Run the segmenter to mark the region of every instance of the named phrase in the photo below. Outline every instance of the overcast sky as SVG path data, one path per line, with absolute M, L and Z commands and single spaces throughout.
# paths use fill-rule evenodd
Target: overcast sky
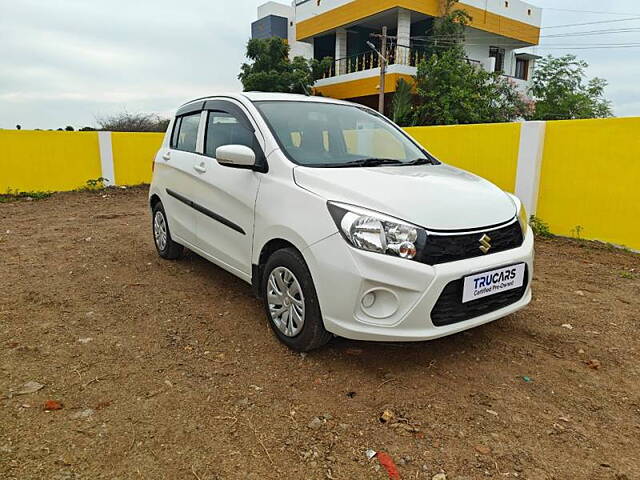
M 241 89 L 237 76 L 257 7 L 263 0 L 154 0 L 142 1 L 120 0 L 0 0 L 0 128 L 13 128 L 20 123 L 25 129 L 94 126 L 96 118 L 124 110 L 131 112 L 155 112 L 166 115 L 185 100 L 221 91 L 237 91 Z M 640 48 L 575 49 L 578 45 L 640 43 L 640 19 L 568 28 L 547 28 L 551 26 L 640 17 L 640 1 L 634 0 L 530 0 L 532 4 L 545 8 L 542 36 L 569 32 L 620 29 L 637 29 L 631 31 L 586 37 L 542 38 L 543 46 L 561 45 L 564 49 L 537 48 L 537 53 L 560 55 L 571 50 L 590 63 L 589 76 L 601 76 L 610 82 L 606 94 L 613 102 L 615 114 L 619 116 L 640 116 Z M 588 11 L 621 13 L 626 15 L 605 15 Z

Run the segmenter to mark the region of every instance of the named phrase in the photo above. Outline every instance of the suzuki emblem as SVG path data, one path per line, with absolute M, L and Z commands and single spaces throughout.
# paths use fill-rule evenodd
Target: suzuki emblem
M 479 241 L 480 245 L 479 249 L 481 250 L 483 254 L 487 254 L 491 248 L 491 237 L 490 237 L 486 234 L 484 234 L 480 239 Z

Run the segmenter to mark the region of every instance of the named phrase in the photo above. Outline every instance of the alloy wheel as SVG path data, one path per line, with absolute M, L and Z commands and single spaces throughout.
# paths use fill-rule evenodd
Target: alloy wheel
M 285 267 L 281 266 L 275 268 L 269 276 L 267 284 L 267 301 L 271 318 L 278 330 L 288 337 L 294 337 L 302 330 L 305 319 L 305 308 L 304 297 L 300 283 L 293 273 Z
M 161 251 L 164 251 L 167 245 L 167 230 L 166 221 L 162 211 L 158 210 L 155 214 L 154 219 L 154 236 L 157 248 Z

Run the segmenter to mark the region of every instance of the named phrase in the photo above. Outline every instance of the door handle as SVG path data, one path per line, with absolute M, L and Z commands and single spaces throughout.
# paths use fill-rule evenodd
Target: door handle
M 162 155 L 162 157 L 165 161 L 169 161 L 171 157 L 171 153 L 169 150 Z
M 202 162 L 202 163 L 194 165 L 193 167 L 195 171 L 196 171 L 199 173 L 204 173 L 206 172 L 206 168 L 204 164 L 204 162 Z

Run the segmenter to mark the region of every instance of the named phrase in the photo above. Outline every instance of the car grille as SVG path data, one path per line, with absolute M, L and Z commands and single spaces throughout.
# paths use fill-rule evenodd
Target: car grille
M 528 284 L 528 266 L 526 266 L 524 284 L 519 288 L 499 293 L 462 304 L 463 287 L 464 283 L 464 278 L 455 280 L 447 284 L 431 312 L 431 321 L 436 326 L 445 326 L 471 319 L 503 308 L 519 301 L 525 294 Z
M 491 248 L 487 254 L 491 254 L 520 247 L 524 240 L 519 222 L 515 221 L 509 225 L 497 229 L 484 231 L 480 230 L 472 234 L 444 235 L 427 235 L 422 256 L 417 260 L 426 264 L 433 265 L 456 261 L 485 255 L 480 249 L 480 240 L 486 233 L 490 238 Z

